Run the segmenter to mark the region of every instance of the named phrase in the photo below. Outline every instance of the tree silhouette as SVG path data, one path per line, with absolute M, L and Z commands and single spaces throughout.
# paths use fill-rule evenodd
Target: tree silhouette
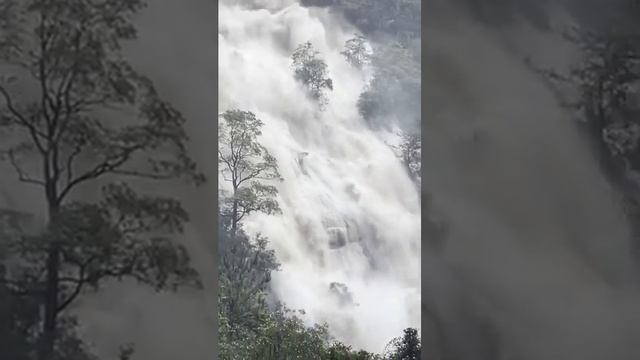
M 187 136 L 183 128 L 185 120 L 179 112 L 159 96 L 151 81 L 134 70 L 121 55 L 121 43 L 136 38 L 136 30 L 130 19 L 145 5 L 141 0 L 67 1 L 43 0 L 6 0 L 0 7 L 10 20 L 2 23 L 4 37 L 0 43 L 0 61 L 8 68 L 0 82 L 0 128 L 11 132 L 12 138 L 2 150 L 3 158 L 13 168 L 18 179 L 43 191 L 48 224 L 41 234 L 25 234 L 11 244 L 11 255 L 22 259 L 9 283 L 13 291 L 23 292 L 38 299 L 43 314 L 38 359 L 50 360 L 61 341 L 61 315 L 88 286 L 97 289 L 105 279 L 131 277 L 162 289 L 196 277 L 184 248 L 173 244 L 165 235 L 180 232 L 188 217 L 178 200 L 139 193 L 126 183 L 113 181 L 115 176 L 154 180 L 185 178 L 198 184 L 204 180 L 186 151 Z M 103 183 L 101 199 L 93 203 L 74 199 L 78 189 Z

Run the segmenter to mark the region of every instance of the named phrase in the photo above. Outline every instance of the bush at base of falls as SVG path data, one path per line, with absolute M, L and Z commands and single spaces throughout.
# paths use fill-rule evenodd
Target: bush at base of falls
M 220 359 L 225 360 L 279 360 L 284 359 L 301 360 L 420 360 L 421 346 L 418 331 L 411 328 L 404 330 L 404 335 L 389 342 L 388 349 L 384 355 L 373 354 L 362 350 L 355 350 L 351 347 L 331 338 L 327 325 L 305 326 L 301 319 L 295 315 L 295 311 L 280 306 L 272 312 L 260 327 L 255 329 L 241 329 L 235 328 L 219 313 L 220 345 Z

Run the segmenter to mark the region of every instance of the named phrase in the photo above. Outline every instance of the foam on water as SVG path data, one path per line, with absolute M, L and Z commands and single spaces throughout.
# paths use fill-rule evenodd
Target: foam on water
M 260 142 L 277 158 L 283 182 L 277 184 L 282 215 L 274 216 L 255 214 L 245 220 L 245 229 L 252 234 L 261 233 L 269 238 L 283 268 L 274 277 L 272 287 L 275 294 L 290 307 L 305 309 L 307 322 L 327 322 L 336 337 L 353 345 L 379 352 L 390 339 L 402 333 L 403 328 L 420 325 L 420 211 L 419 194 L 386 141 L 390 134 L 372 131 L 358 115 L 356 102 L 367 81 L 367 75 L 349 66 L 340 53 L 346 41 L 356 32 L 325 11 L 311 10 L 292 2 L 281 2 L 268 8 L 221 2 L 219 8 L 219 111 L 237 108 L 254 112 L 265 124 Z M 307 98 L 302 87 L 294 80 L 290 56 L 297 45 L 310 40 L 326 62 L 334 85 L 326 111 L 319 112 L 315 103 Z M 354 301 L 350 304 L 341 303 L 330 287 L 333 282 L 345 283 Z

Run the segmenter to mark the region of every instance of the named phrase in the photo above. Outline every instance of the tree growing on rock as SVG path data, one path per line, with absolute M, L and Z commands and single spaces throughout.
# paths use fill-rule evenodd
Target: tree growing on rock
M 404 166 L 410 178 L 419 186 L 421 182 L 421 139 L 420 134 L 410 133 L 402 135 L 402 139 L 399 145 L 394 147 Z
M 327 105 L 328 100 L 326 95 L 326 91 L 333 91 L 333 83 L 332 79 L 328 77 L 328 67 L 324 60 L 319 57 L 320 53 L 315 50 L 311 42 L 305 42 L 296 48 L 292 55 L 294 74 L 295 78 L 305 86 L 310 96 L 320 104 L 321 108 Z
M 358 33 L 355 37 L 350 39 L 345 42 L 344 49 L 341 53 L 345 58 L 348 63 L 357 68 L 361 69 L 364 65 L 369 63 L 371 55 L 368 50 L 366 44 L 366 38 Z

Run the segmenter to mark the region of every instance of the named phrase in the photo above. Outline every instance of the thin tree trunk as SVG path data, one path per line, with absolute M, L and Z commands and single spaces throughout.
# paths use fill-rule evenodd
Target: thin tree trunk
M 53 355 L 57 334 L 57 325 L 59 282 L 58 274 L 59 266 L 59 251 L 57 245 L 52 244 L 49 250 L 46 267 L 47 274 L 46 279 L 46 287 L 44 299 L 44 319 L 41 352 L 39 358 L 41 360 L 50 360 Z
M 238 202 L 235 198 L 233 202 L 232 217 L 232 227 L 231 232 L 233 236 L 235 236 L 237 232 L 238 218 Z
M 233 203 L 232 212 L 231 216 L 232 216 L 231 222 L 232 220 L 232 224 L 231 232 L 232 236 L 235 236 L 237 232 L 238 222 L 239 222 L 238 209 L 238 202 L 237 195 L 239 186 L 235 184 L 235 180 L 234 179 L 233 190 Z
M 59 287 L 60 251 L 57 239 L 51 238 L 49 246 L 46 264 L 46 286 L 44 296 L 44 314 L 43 331 L 41 339 L 41 344 L 38 356 L 39 360 L 50 360 L 53 358 L 57 336 L 57 331 Z M 59 203 L 58 205 L 56 182 L 49 177 L 50 173 L 46 167 L 46 195 L 48 206 L 48 227 L 50 231 L 57 220 L 59 211 Z M 49 236 L 54 235 L 50 232 Z

